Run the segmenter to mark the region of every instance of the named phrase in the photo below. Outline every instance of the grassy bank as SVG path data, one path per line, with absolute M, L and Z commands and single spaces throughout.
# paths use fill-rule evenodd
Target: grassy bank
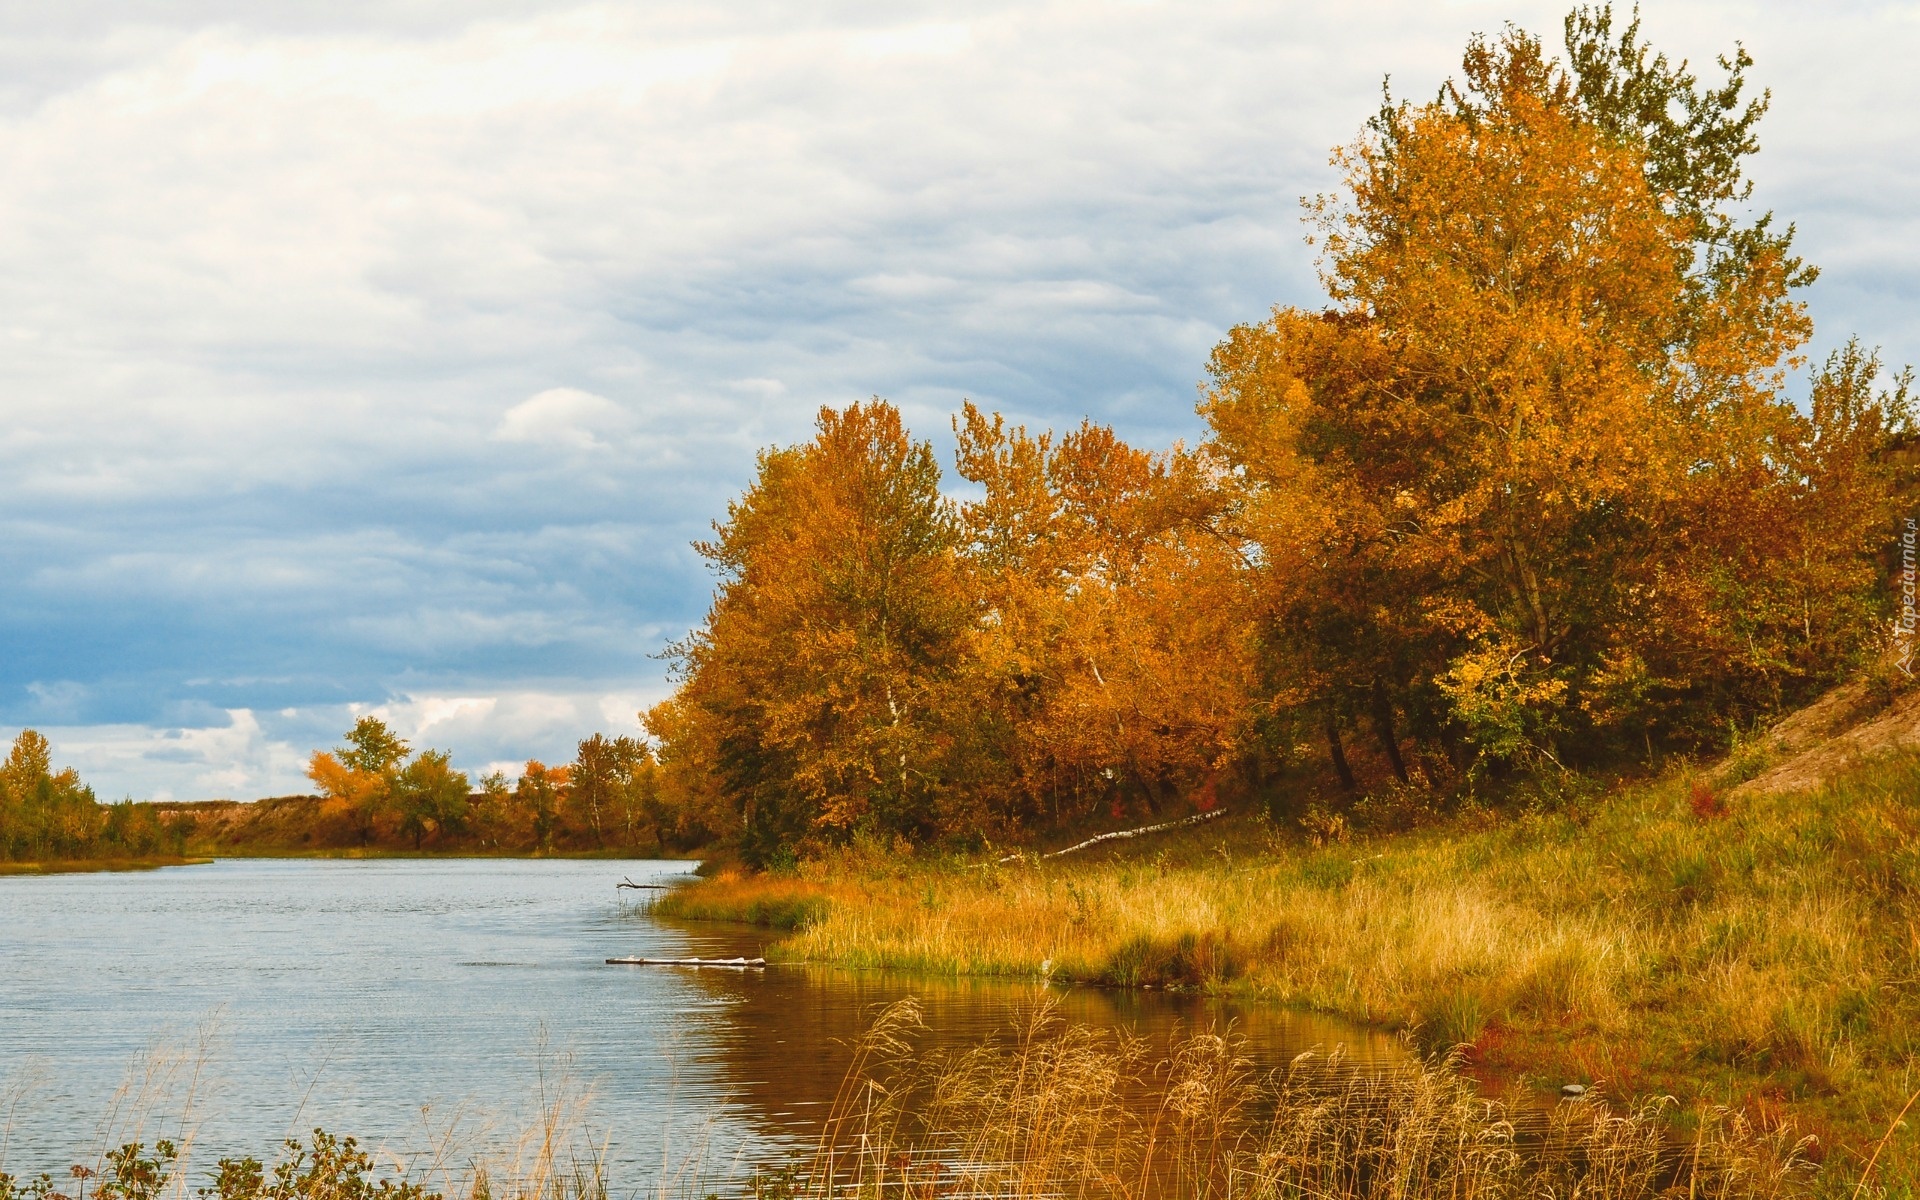
M 0 876 L 142 871 L 175 866 L 203 865 L 213 860 L 205 857 L 154 856 L 156 857 L 80 859 L 16 862 L 0 862 Z
M 1185 987 L 1271 999 L 1412 1031 L 1428 1047 L 1462 1046 L 1466 1065 L 1486 1078 L 1588 1083 L 1628 1103 L 1659 1095 L 1726 1106 L 1767 1127 L 1790 1117 L 1841 1164 L 1864 1157 L 1920 1082 L 1920 759 L 1902 758 L 1859 770 L 1811 794 L 1725 801 L 1688 774 L 1498 816 L 1467 811 L 1405 833 L 1366 836 L 1321 823 L 1317 840 L 1299 828 L 1237 817 L 1174 839 L 1097 856 L 988 866 L 856 852 L 779 877 L 725 872 L 661 900 L 660 912 L 690 917 L 750 919 L 792 931 L 770 953 L 784 959 L 951 974 L 1024 975 L 1120 986 Z M 1920 1138 L 1901 1130 L 1886 1154 L 1919 1180 Z

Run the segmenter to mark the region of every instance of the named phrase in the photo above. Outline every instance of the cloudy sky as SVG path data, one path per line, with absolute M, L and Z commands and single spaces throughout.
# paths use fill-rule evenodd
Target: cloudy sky
M 39 727 L 106 797 L 250 797 L 304 789 L 303 759 L 369 709 L 472 770 L 535 756 L 564 759 L 587 731 L 634 732 L 636 710 L 667 691 L 659 649 L 701 616 L 711 581 L 687 545 L 749 480 L 757 447 L 803 439 L 817 407 L 883 394 L 939 444 L 962 396 L 1042 426 L 1093 416 L 1148 444 L 1194 435 L 1193 399 L 1208 349 L 1229 325 L 1317 295 L 1297 202 L 1331 184 L 1328 148 L 1355 135 L 1390 73 L 1398 90 L 1424 98 L 1454 66 L 1466 36 L 1509 20 L 1557 36 L 1560 6 L 1514 3 L 779 3 L 570 5 L 512 0 L 8 0 L 0 5 L 0 728 Z M 1802 246 L 1826 271 L 1810 296 L 1822 351 L 1855 331 L 1901 362 L 1920 352 L 1920 4 L 1649 3 L 1645 26 L 1658 45 L 1699 62 L 1743 39 L 1776 98 L 1757 168 L 1760 202 L 1799 224 Z

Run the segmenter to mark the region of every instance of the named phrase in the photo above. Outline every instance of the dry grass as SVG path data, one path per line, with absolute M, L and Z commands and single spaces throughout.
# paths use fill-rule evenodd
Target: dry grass
M 1920 1079 L 1920 760 L 1902 756 L 1862 768 L 1812 794 L 1739 797 L 1702 807 L 1690 774 L 1500 821 L 1471 813 L 1414 833 L 1312 846 L 1295 831 L 1247 820 L 1169 845 L 1099 859 L 980 867 L 867 853 L 805 866 L 790 879 L 712 879 L 666 899 L 665 908 L 687 915 L 742 916 L 775 894 L 790 911 L 814 905 L 771 957 L 942 974 L 1023 975 L 1131 986 L 1186 987 L 1265 998 L 1413 1031 L 1433 1051 L 1461 1045 L 1466 1063 L 1485 1074 L 1593 1084 L 1622 1103 L 1665 1094 L 1732 1106 L 1764 1125 L 1793 1112 L 1853 1171 Z M 1902 1129 L 1880 1170 L 1920 1182 L 1920 1142 Z
M 1028 1012 L 1008 1037 L 954 1056 L 913 1054 L 918 1009 L 908 1000 L 885 1011 L 860 1046 L 818 1148 L 809 1161 L 759 1183 L 762 1200 L 859 1196 L 941 1197 L 1274 1198 L 1333 1200 L 1496 1200 L 1507 1197 L 1641 1198 L 1669 1192 L 1707 1200 L 1805 1195 L 1812 1174 L 1801 1144 L 1787 1131 L 1761 1132 L 1739 1114 L 1717 1109 L 1698 1114 L 1690 1139 L 1674 1140 L 1661 1104 L 1616 1114 L 1600 1103 L 1575 1102 L 1540 1111 L 1485 1100 L 1445 1062 L 1363 1072 L 1309 1053 L 1276 1073 L 1257 1073 L 1234 1038 L 1216 1031 L 1175 1040 L 1161 1056 L 1112 1033 L 1065 1025 L 1045 1005 Z
M 734 920 L 789 933 L 805 929 L 824 919 L 832 909 L 858 906 L 869 894 L 862 888 L 819 876 L 809 879 L 749 872 L 731 865 L 702 881 L 703 886 L 679 888 L 651 902 L 646 908 L 654 914 L 692 920 Z

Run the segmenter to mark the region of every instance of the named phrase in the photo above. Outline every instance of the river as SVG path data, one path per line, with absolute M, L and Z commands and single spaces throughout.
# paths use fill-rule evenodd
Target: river
M 758 955 L 769 935 L 751 928 L 662 922 L 616 881 L 671 882 L 691 868 L 683 862 L 455 859 L 349 860 L 234 860 L 148 872 L 0 878 L 0 1171 L 53 1173 L 126 1139 L 190 1135 L 195 1185 L 220 1155 L 270 1156 L 280 1139 L 321 1126 L 411 1161 L 451 1146 L 450 1166 L 481 1153 L 497 1155 L 534 1122 L 544 1095 L 585 1095 L 579 1128 L 605 1160 L 617 1195 L 694 1164 L 710 1184 L 807 1144 L 846 1067 L 847 1047 L 879 1005 L 912 994 L 923 1000 L 934 1042 L 970 1044 L 1005 1026 L 1015 1008 L 1048 992 L 1036 981 L 954 981 L 782 966 L 761 971 L 607 966 L 605 958 Z M 1231 1020 L 1259 1059 L 1275 1064 L 1311 1046 L 1343 1043 L 1354 1057 L 1393 1057 L 1397 1047 L 1383 1035 L 1281 1009 L 1150 993 L 1052 988 L 1067 1018 L 1154 1036 Z

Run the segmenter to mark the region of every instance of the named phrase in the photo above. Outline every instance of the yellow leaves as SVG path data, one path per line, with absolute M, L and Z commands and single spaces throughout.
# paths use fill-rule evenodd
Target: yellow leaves
M 389 781 L 382 774 L 348 768 L 331 752 L 315 751 L 309 759 L 308 776 L 323 797 L 343 802 L 357 809 L 370 809 L 383 802 L 389 792 Z
M 542 788 L 556 792 L 568 786 L 570 781 L 570 769 L 566 766 L 548 766 L 537 760 L 528 760 L 524 767 L 520 780 L 521 786 L 531 789 Z
M 1251 636 L 1237 541 L 1220 526 L 1228 498 L 1227 482 L 1214 459 L 1179 448 L 1156 455 L 1129 447 L 1106 428 L 1087 424 L 1056 440 L 988 421 L 968 406 L 960 467 L 986 494 L 962 509 L 996 617 L 986 628 L 990 658 L 980 666 L 1022 677 L 1023 698 L 1009 747 L 1031 788 L 1042 792 L 1095 780 L 1189 781 L 1203 777 L 1244 731 L 1251 667 Z
M 1744 658 L 1766 672 L 1787 659 L 1750 636 L 1756 626 L 1784 630 L 1788 614 L 1763 581 L 1783 572 L 1758 549 L 1795 524 L 1825 520 L 1772 494 L 1795 460 L 1792 408 L 1777 392 L 1781 362 L 1807 334 L 1803 311 L 1789 300 L 1785 241 L 1756 236 L 1738 267 L 1715 275 L 1695 270 L 1700 213 L 1653 189 L 1641 143 L 1593 120 L 1533 39 L 1517 33 L 1470 53 L 1470 93 L 1383 113 L 1366 138 L 1336 153 L 1347 190 L 1309 205 L 1332 312 L 1277 309 L 1266 322 L 1234 329 L 1215 351 L 1202 415 L 1242 494 L 1235 520 L 1252 541 L 1268 644 L 1283 686 L 1318 698 L 1329 721 L 1371 707 L 1376 686 L 1441 697 L 1408 719 L 1481 731 L 1505 754 L 1571 710 L 1613 724 L 1651 694 Z M 1827 504 L 1855 527 L 1859 506 L 1829 486 Z M 1638 684 L 1613 669 L 1620 653 L 1645 659 Z M 1529 646 L 1510 669 L 1487 646 Z
M 865 828 L 894 835 L 939 827 L 1001 830 L 1063 803 L 1083 807 L 1115 788 L 1171 787 L 1212 770 L 1244 728 L 1252 659 L 1236 540 L 1219 525 L 1228 493 L 1217 461 L 1179 447 L 1158 455 L 1132 448 L 1107 428 L 1086 424 L 1061 436 L 1030 434 L 968 404 L 954 420 L 960 470 L 985 493 L 959 506 L 944 499 L 928 446 L 910 441 L 893 409 L 878 402 L 823 415 L 812 443 L 763 455 L 761 475 L 703 551 L 728 573 L 705 626 L 680 647 L 685 683 L 674 700 L 647 715 L 666 765 L 701 763 L 740 815 L 751 855 L 819 833 L 834 837 Z
M 822 822 L 837 827 L 872 817 L 899 827 L 919 827 L 936 807 L 946 769 L 938 735 L 947 688 L 971 646 L 976 608 L 961 575 L 959 513 L 940 492 L 940 473 L 929 444 L 911 440 L 893 406 L 878 401 L 821 412 L 812 441 L 762 455 L 760 475 L 702 551 L 727 574 L 704 627 L 678 648 L 685 681 L 674 710 L 657 716 L 690 734 L 668 751 L 669 762 L 684 751 L 704 757 L 751 818 L 786 838 Z
M 33 793 L 40 780 L 51 774 L 51 755 L 48 740 L 34 729 L 23 729 L 15 738 L 4 765 L 0 765 L 0 781 L 15 799 L 22 802 Z
M 1504 111 L 1469 124 L 1438 104 L 1403 113 L 1401 140 L 1391 150 L 1362 143 L 1344 156 L 1353 197 L 1352 222 L 1363 234 L 1330 260 L 1326 279 L 1331 296 L 1377 322 L 1376 334 L 1392 347 L 1403 397 L 1439 388 L 1451 411 L 1467 418 L 1463 432 L 1447 439 L 1477 472 L 1525 489 L 1591 503 L 1647 482 L 1648 468 L 1683 465 L 1673 404 L 1679 385 L 1668 350 L 1679 338 L 1689 231 L 1648 188 L 1636 152 L 1536 98 L 1517 94 Z
M 1526 646 L 1507 636 L 1488 637 L 1455 658 L 1434 682 L 1449 700 L 1454 714 L 1484 753 L 1501 760 L 1541 753 L 1551 755 L 1550 742 L 1559 709 L 1567 700 L 1567 680 L 1546 673 L 1543 662 Z

